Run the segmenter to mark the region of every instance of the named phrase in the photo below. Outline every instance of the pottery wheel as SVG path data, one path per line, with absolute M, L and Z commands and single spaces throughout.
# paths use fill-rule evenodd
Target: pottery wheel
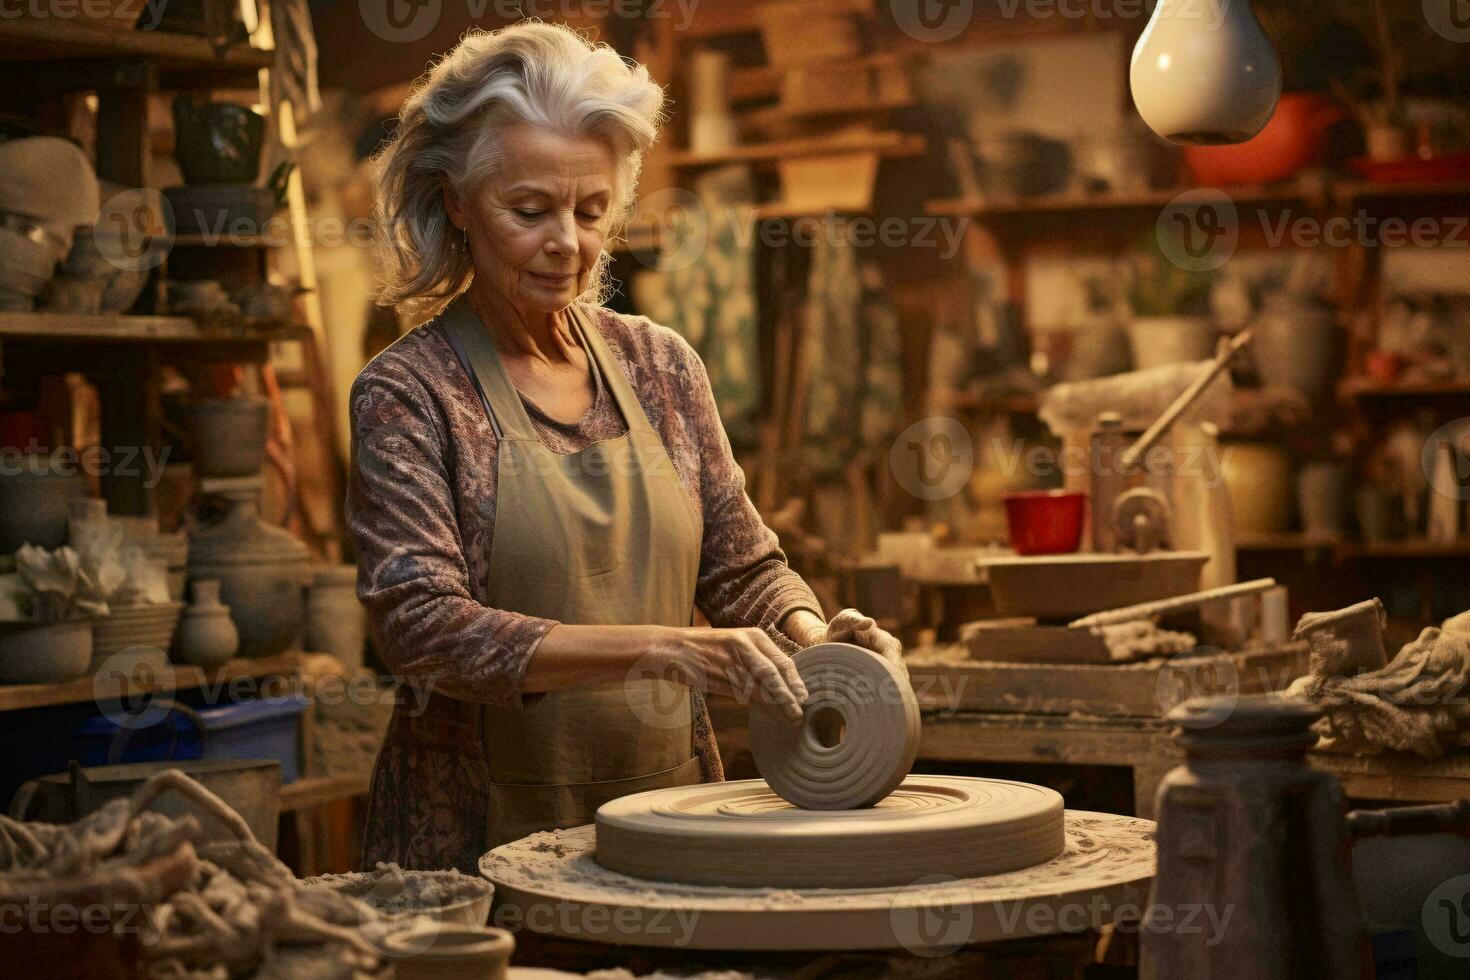
M 601 806 L 596 813 L 596 861 L 605 868 L 645 879 L 740 887 L 876 887 L 908 884 L 932 870 L 960 877 L 981 877 L 1046 863 L 1065 850 L 1063 799 L 1050 789 L 1018 782 L 947 776 L 911 776 L 876 806 L 860 810 L 828 811 L 801 809 L 778 797 L 763 780 L 746 780 L 653 790 L 615 799 Z
M 873 806 L 893 792 L 912 768 L 919 744 L 920 711 L 903 668 L 868 650 L 847 643 L 826 643 L 810 647 L 792 656 L 808 692 L 802 723 L 794 724 L 778 711 L 765 705 L 753 705 L 749 719 L 750 745 L 756 768 L 775 793 L 796 806 L 816 810 L 848 810 Z
M 1146 906 L 1155 863 L 1155 825 L 1149 820 L 1072 810 L 1065 814 L 1065 851 L 1044 864 L 981 878 L 962 878 L 944 864 L 949 857 L 913 861 L 905 885 L 883 888 L 796 889 L 790 888 L 738 888 L 654 881 L 609 870 L 595 861 L 596 837 L 593 825 L 535 834 L 489 851 L 479 862 L 480 872 L 497 886 L 495 923 L 543 934 L 602 943 L 687 949 L 766 950 L 906 949 L 937 954 L 964 944 L 1097 928 L 1121 914 L 1136 918 Z

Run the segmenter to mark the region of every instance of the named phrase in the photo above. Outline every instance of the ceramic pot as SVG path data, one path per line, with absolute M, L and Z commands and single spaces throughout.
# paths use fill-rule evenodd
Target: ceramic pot
M 179 95 L 173 101 L 173 115 L 175 123 L 175 156 L 185 181 L 190 184 L 232 183 L 237 184 L 252 184 L 258 176 L 265 129 L 265 118 L 248 107 L 231 103 L 204 102 L 186 95 Z
M 0 683 L 21 684 L 61 683 L 85 676 L 91 661 L 93 646 L 93 628 L 90 619 L 81 619 L 46 623 L 0 623 Z
M 1336 330 L 1331 311 L 1278 294 L 1268 298 L 1265 308 L 1255 323 L 1254 355 L 1258 371 L 1266 385 L 1293 388 L 1312 399 L 1323 394 L 1331 374 L 1335 350 Z
M 1323 95 L 1312 93 L 1289 93 L 1282 96 L 1274 115 L 1258 135 L 1244 143 L 1222 146 L 1185 146 L 1182 151 L 1186 164 L 1197 185 L 1215 187 L 1244 184 L 1271 183 L 1291 179 L 1304 169 L 1321 164 L 1325 159 L 1331 127 L 1346 119 L 1346 113 L 1339 105 Z
M 340 565 L 318 568 L 313 574 L 307 598 L 306 646 L 309 651 L 330 653 L 351 670 L 362 668 L 366 638 L 366 612 L 356 596 L 357 565 Z
M 1222 444 L 1222 467 L 1224 479 L 1230 498 L 1236 535 L 1266 535 L 1286 532 L 1290 528 L 1294 498 L 1293 463 L 1289 452 L 1282 446 L 1266 442 L 1230 442 Z
M 193 458 L 195 474 L 199 478 L 249 476 L 259 473 L 264 463 L 268 421 L 268 404 L 263 398 L 204 400 L 191 406 L 189 415 L 193 441 Z
M 304 589 L 309 571 L 307 547 L 286 531 L 268 524 L 259 518 L 260 485 L 222 492 L 230 507 L 226 517 L 216 525 L 191 534 L 189 561 L 189 580 L 218 580 L 222 601 L 228 606 L 240 637 L 239 656 L 251 658 L 272 656 L 294 647 L 300 640 L 305 617 Z
M 18 454 L 3 453 L 0 457 L 0 554 L 10 554 L 26 543 L 53 550 L 67 543 L 69 513 L 72 501 L 88 498 L 90 490 L 86 475 L 73 465 L 66 465 L 53 454 L 28 453 Z
M 236 654 L 240 645 L 239 633 L 231 617 L 229 607 L 220 602 L 220 583 L 216 580 L 197 579 L 193 584 L 193 602 L 185 609 L 177 632 L 172 657 L 176 662 L 203 667 L 214 667 L 224 664 Z
M 1208 318 L 1183 316 L 1151 316 L 1137 318 L 1128 325 L 1128 335 L 1133 354 L 1134 369 L 1141 370 L 1182 362 L 1192 362 L 1213 359 L 1216 350 L 1217 332 Z
M 1078 551 L 1086 518 L 1088 494 L 1058 490 L 1042 490 L 1007 494 L 1004 499 L 1008 520 L 1011 545 L 1019 555 L 1065 554 Z
M 405 926 L 392 925 L 383 931 L 370 930 L 368 936 L 391 965 L 398 980 L 425 980 L 453 977 L 465 980 L 504 980 L 515 945 L 512 933 L 489 925 L 477 927 L 438 922 L 420 915 Z
M 1347 508 L 1347 471 L 1340 463 L 1305 463 L 1297 477 L 1298 504 L 1303 530 L 1311 534 L 1338 534 L 1345 528 Z

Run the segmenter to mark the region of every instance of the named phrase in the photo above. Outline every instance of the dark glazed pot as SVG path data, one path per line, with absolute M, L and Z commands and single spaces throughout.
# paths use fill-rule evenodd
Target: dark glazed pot
M 186 184 L 230 183 L 235 184 L 252 184 L 258 176 L 265 129 L 265 118 L 248 107 L 231 103 L 201 101 L 181 94 L 173 100 L 173 113 L 175 128 L 175 156 Z

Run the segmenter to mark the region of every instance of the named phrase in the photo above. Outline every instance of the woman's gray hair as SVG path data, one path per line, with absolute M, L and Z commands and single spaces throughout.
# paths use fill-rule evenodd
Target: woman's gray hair
M 622 232 L 633 210 L 642 157 L 656 140 L 663 117 L 664 92 L 644 67 L 627 61 L 605 43 L 593 43 L 566 26 L 527 20 L 492 32 L 473 30 L 418 81 L 401 109 L 396 137 L 376 155 L 375 220 L 386 266 L 377 302 L 385 306 L 432 306 L 463 291 L 474 274 L 469 253 L 454 247 L 461 237 L 442 204 L 441 183 L 465 197 L 499 169 L 503 129 L 521 122 L 571 137 L 597 137 L 606 140 L 616 160 L 609 240 Z M 610 295 L 609 256 L 604 250 L 582 299 L 601 304 Z

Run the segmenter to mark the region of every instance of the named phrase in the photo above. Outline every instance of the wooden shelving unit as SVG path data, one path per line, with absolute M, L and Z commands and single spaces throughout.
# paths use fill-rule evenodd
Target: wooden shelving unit
M 100 29 L 75 18 L 54 17 L 36 18 L 8 15 L 0 19 L 0 55 L 10 62 L 37 61 L 43 63 L 24 70 L 51 73 L 72 68 L 58 60 L 95 62 L 145 59 L 160 75 L 166 87 L 189 88 L 254 86 L 260 70 L 273 65 L 274 51 L 255 48 L 242 43 L 218 50 L 206 37 L 146 30 Z M 17 70 L 13 65 L 6 65 L 7 72 Z
M 854 151 L 875 152 L 888 157 L 920 156 L 925 152 L 926 142 L 922 136 L 906 133 L 887 132 L 838 137 L 817 137 L 735 147 L 717 154 L 676 153 L 667 161 L 672 168 L 686 170 L 706 168 L 732 163 L 773 164 L 783 159 Z
M 156 678 L 141 681 L 135 677 L 107 678 L 101 681 L 93 675 L 59 684 L 0 685 L 0 711 L 5 711 L 83 703 L 103 697 L 126 698 L 163 692 L 189 690 L 217 684 L 226 684 L 238 678 L 262 678 L 276 676 L 294 676 L 298 670 L 300 653 L 286 653 L 274 657 L 253 659 L 235 658 L 216 670 L 171 664 L 166 673 Z

